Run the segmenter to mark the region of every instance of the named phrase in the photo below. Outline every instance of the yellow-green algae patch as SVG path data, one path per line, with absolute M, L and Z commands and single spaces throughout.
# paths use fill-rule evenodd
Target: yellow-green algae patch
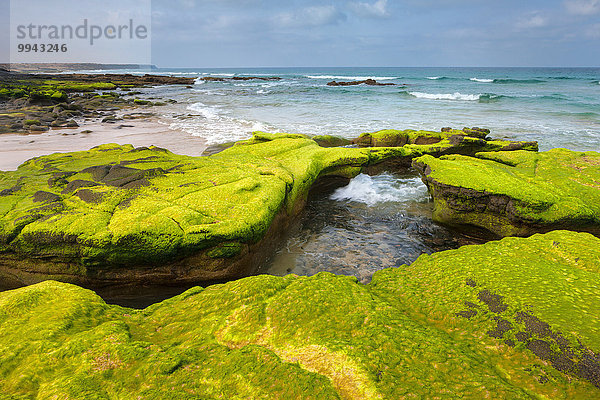
M 322 273 L 312 277 L 257 276 L 205 288 L 193 288 L 178 296 L 140 311 L 107 305 L 92 292 L 67 284 L 50 281 L 0 294 L 0 392 L 9 398 L 38 399 L 68 398 L 221 399 L 265 398 L 366 399 L 440 398 L 493 399 L 588 399 L 600 397 L 598 370 L 600 298 L 598 283 L 600 240 L 588 234 L 559 231 L 526 239 L 513 238 L 420 257 L 413 265 L 378 272 L 370 285 L 360 285 L 355 278 Z M 543 340 L 557 356 L 536 355 Z M 508 322 L 512 328 L 498 333 L 499 320 Z M 571 369 L 563 368 L 571 360 Z
M 426 154 L 438 155 L 450 152 L 471 153 L 475 151 L 531 147 L 527 142 L 494 142 L 448 133 L 428 133 L 438 141 L 434 144 L 407 144 L 401 147 L 354 148 L 325 148 L 303 135 L 256 132 L 253 137 L 210 157 L 192 157 L 176 155 L 157 147 L 140 148 L 107 144 L 82 152 L 58 153 L 29 160 L 15 171 L 0 173 L 0 259 L 11 268 L 9 274 L 29 283 L 35 280 L 34 274 L 72 282 L 145 280 L 162 281 L 184 280 L 193 281 L 238 277 L 244 275 L 260 258 L 256 254 L 268 253 L 268 245 L 260 249 L 254 248 L 263 240 L 274 242 L 279 231 L 302 209 L 309 190 L 318 179 L 329 176 L 352 178 L 364 170 L 387 163 L 408 167 L 412 158 Z M 403 136 L 405 131 L 393 131 Z
M 564 149 L 554 149 L 549 151 L 537 153 L 523 151 L 490 153 L 486 152 L 477 153 L 474 157 L 451 155 L 438 158 L 424 156 L 413 161 L 413 166 L 420 171 L 434 199 L 434 219 L 440 222 L 456 224 L 469 224 L 482 227 L 502 236 L 525 235 L 560 228 L 600 233 L 600 152 L 576 152 Z

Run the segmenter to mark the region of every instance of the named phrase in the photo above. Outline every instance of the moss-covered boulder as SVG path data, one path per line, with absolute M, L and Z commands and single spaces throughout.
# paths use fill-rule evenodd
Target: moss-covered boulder
M 351 140 L 340 137 L 329 135 L 318 135 L 311 138 L 316 142 L 322 147 L 338 147 L 350 145 L 352 142 Z
M 434 200 L 434 219 L 439 222 L 453 224 L 467 224 L 482 227 L 501 236 L 524 236 L 539 232 L 546 232 L 556 229 L 566 229 L 591 232 L 600 236 L 600 152 L 576 152 L 563 149 L 554 149 L 549 151 L 537 153 L 523 151 L 488 153 L 478 153 L 473 157 L 454 155 L 437 158 L 426 156 L 414 160 L 413 165 L 420 172 Z
M 455 398 L 476 399 L 590 399 L 599 397 L 600 301 L 599 278 L 600 240 L 588 234 L 557 232 L 525 239 L 513 238 L 422 257 L 410 266 L 380 271 L 369 285 L 361 285 L 354 278 L 323 273 L 310 277 L 257 276 L 206 288 L 193 288 L 183 294 L 140 311 L 107 305 L 92 292 L 67 284 L 50 281 L 0 294 L 0 392 L 9 398 L 29 399 L 80 398 L 107 399 L 171 399 L 212 398 L 345 399 Z
M 0 271 L 27 284 L 49 278 L 64 281 L 89 284 L 101 282 L 161 282 L 180 283 L 232 278 L 246 275 L 262 262 L 278 244 L 278 238 L 293 217 L 301 210 L 310 189 L 316 181 L 331 176 L 349 179 L 364 171 L 392 165 L 407 167 L 415 156 L 471 149 L 473 143 L 443 141 L 432 145 L 406 145 L 402 147 L 360 148 L 324 148 L 302 135 L 272 134 L 257 132 L 253 137 L 210 157 L 178 156 L 158 147 L 136 148 L 130 146 L 104 145 L 85 152 L 61 153 L 35 158 L 21 165 L 17 171 L 0 173 Z M 496 145 L 485 142 L 478 148 L 487 149 Z

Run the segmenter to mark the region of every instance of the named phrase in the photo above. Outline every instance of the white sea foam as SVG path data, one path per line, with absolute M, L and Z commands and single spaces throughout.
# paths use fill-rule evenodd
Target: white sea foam
M 230 115 L 230 111 L 222 107 L 214 105 L 207 105 L 201 102 L 197 102 L 188 106 L 188 110 L 198 114 L 187 119 L 170 123 L 170 129 L 180 130 L 198 136 L 205 138 L 209 145 L 245 139 L 251 137 L 251 132 L 259 130 L 270 130 L 270 127 L 258 121 L 253 121 L 240 118 L 236 118 Z
M 462 94 L 458 92 L 451 94 L 435 94 L 419 92 L 409 92 L 409 94 L 417 98 L 427 99 L 432 100 L 455 100 L 472 101 L 476 101 L 480 99 L 481 95 L 479 94 Z
M 433 76 L 431 77 L 427 77 L 427 79 L 432 80 L 438 80 L 442 78 L 441 76 Z
M 342 201 L 351 201 L 358 202 L 373 206 L 379 203 L 394 202 L 420 201 L 426 199 L 428 195 L 426 187 L 419 178 L 399 178 L 389 174 L 385 173 L 373 177 L 365 174 L 361 174 L 351 180 L 347 186 L 338 189 L 329 197 L 333 200 Z
M 201 102 L 197 102 L 189 106 L 188 109 L 195 112 L 199 113 L 202 116 L 207 119 L 214 119 L 218 118 L 218 107 L 214 106 L 207 106 Z
M 483 83 L 493 83 L 494 81 L 494 79 L 488 79 L 474 78 L 470 78 L 470 81 L 478 82 Z
M 345 76 L 323 75 L 306 75 L 307 78 L 314 79 L 340 79 L 360 81 L 369 79 L 378 80 L 390 80 L 397 79 L 397 77 L 390 77 L 368 76 Z

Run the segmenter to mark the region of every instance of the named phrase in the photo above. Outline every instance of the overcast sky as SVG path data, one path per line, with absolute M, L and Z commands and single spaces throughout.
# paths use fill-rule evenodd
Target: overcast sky
M 249 67 L 282 66 L 600 66 L 600 0 L 327 0 L 152 0 L 152 63 L 162 67 Z M 140 12 L 138 3 L 132 0 L 77 1 L 57 0 L 12 0 L 26 11 L 49 8 L 63 17 L 51 19 L 62 23 L 68 17 L 97 19 L 91 6 L 83 14 L 72 6 L 84 4 L 102 4 L 104 14 L 115 12 L 111 2 L 124 7 L 135 3 L 130 13 Z M 7 38 L 8 0 L 0 0 L 2 38 Z M 7 51 L 8 45 L 4 39 L 0 44 L 0 56 Z M 73 5 L 57 7 L 60 1 Z M 100 45 L 93 50 L 100 53 Z
M 600 66 L 600 0 L 349 0 L 314 1 L 310 0 L 153 0 L 153 63 L 163 67 L 319 66 Z

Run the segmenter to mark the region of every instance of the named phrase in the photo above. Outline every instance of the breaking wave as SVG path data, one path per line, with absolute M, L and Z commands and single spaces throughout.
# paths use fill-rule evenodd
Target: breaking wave
M 372 206 L 380 203 L 391 202 L 421 201 L 428 198 L 428 193 L 427 188 L 419 177 L 411 178 L 399 178 L 387 173 L 375 176 L 370 176 L 365 174 L 361 174 L 351 180 L 347 186 L 338 189 L 329 197 L 333 200 L 342 201 L 350 201 L 362 203 Z

